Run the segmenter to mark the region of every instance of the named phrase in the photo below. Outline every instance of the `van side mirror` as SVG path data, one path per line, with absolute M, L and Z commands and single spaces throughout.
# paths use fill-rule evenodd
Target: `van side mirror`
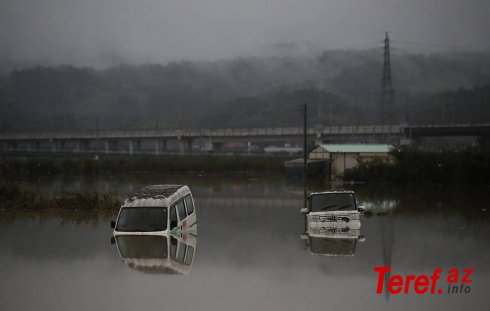
M 360 242 L 365 242 L 366 240 L 366 239 L 364 235 L 359 235 L 358 240 Z
M 300 212 L 303 214 L 306 214 L 310 212 L 309 208 L 301 208 Z
M 115 221 L 111 221 L 111 228 L 113 228 L 114 229 L 116 225 L 116 222 Z
M 366 212 L 366 208 L 363 206 L 358 206 L 358 211 L 362 213 Z

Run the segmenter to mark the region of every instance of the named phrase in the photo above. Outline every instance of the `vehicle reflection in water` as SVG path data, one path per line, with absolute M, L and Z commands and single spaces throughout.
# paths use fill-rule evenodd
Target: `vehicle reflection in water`
M 339 222 L 332 224 L 327 224 L 320 226 L 307 226 L 307 232 L 301 235 L 301 237 L 305 242 L 305 246 L 306 250 L 311 252 L 311 254 L 329 256 L 353 256 L 356 250 L 358 240 L 362 242 L 366 239 L 360 233 L 360 223 L 359 219 L 354 221 L 344 222 Z
M 194 259 L 196 248 L 197 236 L 193 234 L 186 234 L 181 236 L 133 235 L 119 235 L 114 238 L 121 258 L 124 263 L 131 268 L 141 272 L 160 274 L 189 274 Z
M 398 200 L 393 200 L 385 199 L 387 200 L 382 200 L 374 202 L 375 201 L 359 201 L 359 204 L 363 206 L 365 210 L 364 215 L 368 217 L 373 216 L 386 216 L 393 213 L 397 208 L 400 204 Z

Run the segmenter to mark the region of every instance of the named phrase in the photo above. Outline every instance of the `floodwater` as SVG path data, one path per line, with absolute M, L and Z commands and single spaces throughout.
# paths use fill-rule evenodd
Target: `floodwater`
M 123 244 L 111 244 L 112 233 L 108 218 L 78 211 L 68 217 L 24 211 L 18 215 L 0 211 L 0 309 L 6 310 L 287 310 L 489 310 L 490 266 L 490 210 L 488 202 L 488 188 L 440 187 L 401 187 L 349 185 L 343 187 L 355 190 L 358 202 L 372 212 L 368 216 L 361 216 L 360 235 L 340 238 L 328 231 L 322 236 L 312 237 L 305 235 L 305 221 L 299 211 L 303 204 L 303 189 L 301 184 L 286 182 L 283 177 L 257 178 L 224 178 L 201 176 L 135 176 L 129 177 L 81 178 L 29 181 L 44 192 L 75 191 L 93 188 L 117 193 L 123 197 L 147 184 L 164 183 L 184 183 L 190 186 L 194 194 L 198 221 L 198 231 L 191 251 L 187 246 L 187 258 L 183 252 L 180 259 L 188 268 L 182 274 L 169 271 L 147 271 L 127 262 L 117 249 Z M 391 275 L 431 275 L 436 268 L 442 268 L 441 278 L 437 284 L 443 294 L 416 294 L 412 286 L 406 293 L 386 294 L 386 285 L 382 294 L 376 294 L 378 275 L 373 269 L 378 266 L 391 266 Z M 447 275 L 450 268 L 474 270 L 461 293 L 447 293 Z M 167 245 L 156 240 L 135 242 L 129 252 L 138 252 L 138 245 Z M 327 190 L 325 185 L 309 185 L 309 191 Z M 167 251 L 154 251 L 149 257 L 168 256 Z M 128 243 L 124 242 L 122 254 L 128 253 Z

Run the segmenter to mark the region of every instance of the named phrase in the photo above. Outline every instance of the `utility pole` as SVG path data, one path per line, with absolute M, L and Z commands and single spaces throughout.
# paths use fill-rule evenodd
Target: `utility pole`
M 382 84 L 381 97 L 379 106 L 378 117 L 378 121 L 382 124 L 392 124 L 396 121 L 395 114 L 394 92 L 392 84 L 391 66 L 390 59 L 390 46 L 388 34 L 386 31 L 384 42 L 384 58 L 383 71 Z
M 308 104 L 304 103 L 304 109 L 303 114 L 304 118 L 304 122 L 303 136 L 304 134 L 303 141 L 303 168 L 304 178 L 306 181 L 307 165 L 307 105 Z
M 303 124 L 304 122 L 303 135 L 303 176 L 304 204 L 304 208 L 307 208 L 307 105 L 308 104 L 304 103 L 303 118 L 304 116 Z M 306 223 L 305 221 L 305 225 L 306 227 Z

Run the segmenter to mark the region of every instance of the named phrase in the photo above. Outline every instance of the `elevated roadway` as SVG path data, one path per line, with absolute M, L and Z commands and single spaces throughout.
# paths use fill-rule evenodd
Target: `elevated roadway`
M 193 141 L 200 140 L 200 150 L 210 152 L 218 152 L 225 143 L 239 141 L 257 143 L 261 142 L 276 143 L 294 142 L 301 143 L 303 135 L 303 129 L 299 127 L 285 127 L 281 128 L 203 129 L 167 129 L 121 130 L 75 131 L 51 132 L 8 132 L 0 133 L 0 152 L 67 152 L 84 153 L 88 152 L 113 153 L 153 153 L 158 154 L 172 151 L 180 153 L 188 153 L 193 151 Z M 388 142 L 396 144 L 403 140 L 417 139 L 425 137 L 450 136 L 467 136 L 490 137 L 490 123 L 484 124 L 443 124 L 411 125 L 407 124 L 387 125 L 337 126 L 309 128 L 307 134 L 310 142 L 348 141 L 353 142 Z

